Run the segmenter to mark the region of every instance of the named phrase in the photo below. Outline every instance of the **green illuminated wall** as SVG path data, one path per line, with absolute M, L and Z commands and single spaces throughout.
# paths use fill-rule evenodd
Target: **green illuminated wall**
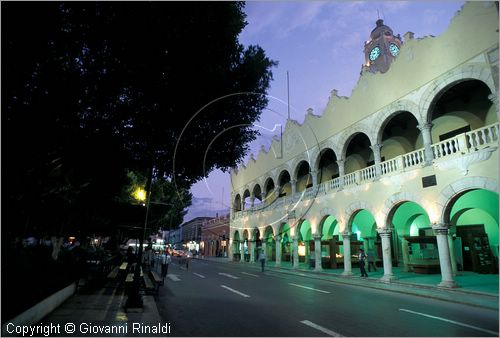
M 365 237 L 376 236 L 376 223 L 374 218 L 372 214 L 368 211 L 363 209 L 356 213 L 352 221 L 351 226 L 351 230 L 353 234 L 358 233 L 358 240 L 362 240 L 364 236 Z
M 425 228 L 430 226 L 430 221 L 428 216 L 425 210 L 419 205 L 413 202 L 404 202 L 398 206 L 393 216 L 391 221 L 393 226 L 396 230 L 399 236 L 418 236 L 418 229 Z
M 326 240 L 331 239 L 334 235 L 338 235 L 339 233 L 338 220 L 337 222 L 336 218 L 330 215 L 324 220 L 322 230 L 322 240 Z
M 473 225 L 484 224 L 485 232 L 487 233 L 491 248 L 494 255 L 498 256 L 498 241 L 499 225 L 498 221 L 499 215 L 499 203 L 498 194 L 494 192 L 479 189 L 479 190 L 470 191 L 462 195 L 453 205 L 450 214 L 450 224 L 458 226 L 465 225 Z

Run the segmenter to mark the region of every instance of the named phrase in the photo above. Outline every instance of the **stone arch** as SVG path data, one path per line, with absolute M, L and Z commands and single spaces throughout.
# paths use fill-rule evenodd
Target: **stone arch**
M 349 143 L 357 134 L 361 133 L 365 134 L 368 138 L 372 146 L 374 143 L 375 139 L 371 131 L 370 127 L 361 123 L 352 126 L 346 129 L 338 139 L 338 144 L 340 145 L 341 149 L 340 153 L 336 153 L 336 155 L 340 155 L 337 159 L 345 159 L 345 154 L 347 150 L 347 147 Z
M 439 218 L 439 222 L 444 223 L 449 215 L 446 213 L 449 213 L 448 206 L 453 202 L 455 198 L 463 192 L 468 190 L 479 189 L 483 189 L 499 193 L 498 181 L 487 177 L 475 176 L 473 177 L 466 177 L 459 180 L 443 188 L 438 199 L 436 203 L 440 207 Z
M 339 215 L 338 211 L 333 208 L 329 207 L 328 207 L 321 209 L 319 213 L 319 220 L 320 220 L 316 228 L 316 234 L 314 235 L 321 234 L 322 234 L 324 222 L 327 217 L 329 216 L 333 216 L 334 217 L 338 220 Z
M 345 226 L 344 231 L 351 231 L 352 221 L 353 217 L 359 210 L 363 210 L 363 209 L 368 211 L 372 214 L 376 221 L 377 221 L 376 216 L 377 214 L 375 210 L 371 205 L 364 201 L 359 201 L 354 203 L 353 203 L 346 209 L 345 214 L 345 218 L 346 222 Z M 378 228 L 378 223 L 377 226 Z
M 297 180 L 297 177 L 299 169 L 303 162 L 305 162 L 308 164 L 310 172 L 313 170 L 311 164 L 310 159 L 302 159 L 299 161 L 294 162 L 293 171 L 293 176 L 291 176 L 292 181 L 293 180 Z
M 338 160 L 339 158 L 337 151 L 333 147 L 329 145 L 325 145 L 325 146 L 321 148 L 321 149 L 313 160 L 313 165 L 311 165 L 311 170 L 318 171 L 319 169 L 320 160 L 323 154 L 328 150 L 332 150 Z
M 471 80 L 478 80 L 484 83 L 489 88 L 491 93 L 496 93 L 495 85 L 493 79 L 491 68 L 485 65 L 469 64 L 453 70 L 444 75 L 440 78 L 431 83 L 425 92 L 422 96 L 419 104 L 420 108 L 419 110 L 423 121 L 431 122 L 430 111 L 432 110 L 432 106 L 437 100 L 437 95 L 452 86 L 461 82 Z
M 389 228 L 390 226 L 389 221 L 389 217 L 391 212 L 395 207 L 403 202 L 413 202 L 421 206 L 425 209 L 425 203 L 423 199 L 419 197 L 415 194 L 410 192 L 400 192 L 392 195 L 387 199 L 384 205 L 380 215 L 380 219 L 376 219 L 378 222 L 383 221 L 382 228 Z
M 403 111 L 407 111 L 413 115 L 417 119 L 418 124 L 423 124 L 425 120 L 421 118 L 417 104 L 412 101 L 404 99 L 406 100 L 400 100 L 391 104 L 385 108 L 381 113 L 379 113 L 375 123 L 371 129 L 371 134 L 376 135 L 375 144 L 379 144 L 381 143 L 383 131 L 385 127 L 392 118 L 398 114 Z

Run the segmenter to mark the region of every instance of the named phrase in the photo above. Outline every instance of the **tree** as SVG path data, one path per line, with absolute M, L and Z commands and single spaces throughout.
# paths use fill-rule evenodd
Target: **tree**
M 271 67 L 276 65 L 259 46 L 243 47 L 238 41 L 238 35 L 245 25 L 243 3 L 225 2 L 192 3 L 186 2 L 152 2 L 125 4 L 111 2 L 85 3 L 67 2 L 23 5 L 16 3 L 2 3 L 4 82 L 4 139 L 2 152 L 6 170 L 7 228 L 13 231 L 25 232 L 37 226 L 44 232 L 62 234 L 87 227 L 85 223 L 103 216 L 102 223 L 110 223 L 101 206 L 110 204 L 127 182 L 126 169 L 141 172 L 155 172 L 147 180 L 165 179 L 184 191 L 215 167 L 227 170 L 243 158 L 249 142 L 258 134 L 251 127 L 267 104 L 265 94 L 272 77 Z M 201 108 L 215 100 L 216 102 L 195 115 Z

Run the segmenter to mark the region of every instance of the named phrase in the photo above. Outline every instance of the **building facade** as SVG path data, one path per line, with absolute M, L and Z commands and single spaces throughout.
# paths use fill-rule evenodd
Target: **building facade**
M 263 149 L 245 165 L 230 171 L 232 180 L 229 253 L 231 259 L 255 261 L 259 250 L 265 250 L 270 261 L 277 265 L 290 264 L 295 268 L 304 263 L 316 270 L 340 268 L 345 276 L 351 275 L 359 247 L 375 252 L 386 281 L 394 280 L 393 265 L 417 273 L 441 273 L 441 287 L 457 287 L 455 276 L 463 271 L 498 273 L 498 133 L 498 55 L 498 8 L 494 2 L 468 2 L 457 13 L 444 33 L 437 37 L 415 38 L 410 31 L 401 38 L 379 19 L 364 46 L 366 60 L 359 79 L 350 97 L 339 97 L 334 89 L 321 116 L 309 109 L 302 125 L 289 119 L 281 139 L 275 139 L 268 150 Z
M 223 216 L 214 218 L 203 222 L 200 249 L 202 255 L 209 257 L 227 257 L 228 253 L 229 235 L 229 231 L 230 215 L 228 214 Z
M 180 225 L 181 233 L 181 240 L 183 244 L 187 245 L 188 251 L 194 251 L 198 252 L 201 239 L 202 230 L 201 230 L 203 222 L 212 219 L 212 217 L 196 217 Z

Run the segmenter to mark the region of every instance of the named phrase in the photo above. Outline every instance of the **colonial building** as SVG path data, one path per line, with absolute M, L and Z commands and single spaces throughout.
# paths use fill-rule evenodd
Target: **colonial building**
M 229 231 L 230 215 L 228 214 L 223 216 L 204 221 L 202 225 L 202 230 L 200 248 L 201 253 L 205 256 L 227 257 L 229 238 Z
M 196 217 L 180 225 L 181 233 L 181 239 L 182 243 L 187 245 L 189 251 L 199 251 L 199 246 L 201 239 L 201 233 L 202 233 L 201 229 L 203 222 L 211 219 L 213 217 Z
M 266 250 L 269 260 L 278 266 L 288 264 L 296 268 L 301 264 L 316 269 L 341 269 L 344 275 L 351 275 L 359 246 L 374 251 L 384 272 L 383 279 L 389 281 L 395 278 L 393 266 L 417 273 L 441 273 L 443 287 L 456 287 L 455 275 L 467 270 L 484 273 L 498 273 L 498 134 L 498 57 L 499 27 L 498 8 L 494 2 L 468 2 L 458 11 L 443 35 L 417 38 L 410 31 L 401 38 L 379 19 L 364 46 L 365 60 L 359 79 L 350 97 L 339 97 L 334 89 L 324 110 L 317 116 L 309 108 L 303 124 L 288 120 L 281 139 L 275 139 L 268 150 L 262 149 L 256 158 L 230 172 L 232 181 L 229 254 L 232 259 L 255 261 L 258 249 Z

